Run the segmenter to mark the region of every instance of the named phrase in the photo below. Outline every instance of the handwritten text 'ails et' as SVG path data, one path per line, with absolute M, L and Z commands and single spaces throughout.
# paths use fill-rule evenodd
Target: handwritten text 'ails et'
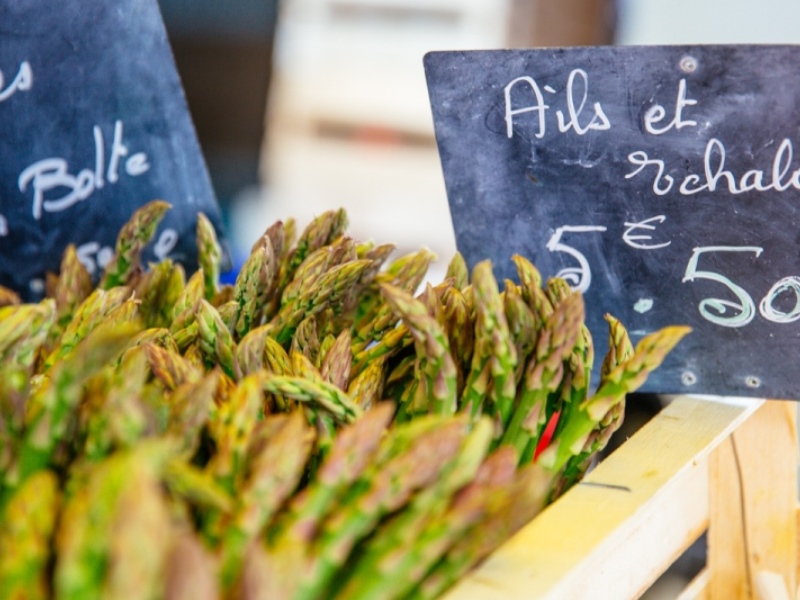
M 139 176 L 147 172 L 150 168 L 147 155 L 141 152 L 129 156 L 129 149 L 123 143 L 123 121 L 115 121 L 114 133 L 107 162 L 103 133 L 98 125 L 93 128 L 95 147 L 95 169 L 83 169 L 76 175 L 70 174 L 66 159 L 55 157 L 41 160 L 27 167 L 19 176 L 18 183 L 20 191 L 25 192 L 30 184 L 33 190 L 32 214 L 35 219 L 41 219 L 43 212 L 57 212 L 65 210 L 78 202 L 85 200 L 95 191 L 104 187 L 106 183 L 115 184 L 119 181 L 121 164 L 124 158 L 124 172 L 131 177 Z M 66 188 L 67 193 L 57 198 L 45 198 L 46 194 L 59 188 Z
M 566 116 L 563 110 L 555 110 L 559 133 L 565 133 L 571 130 L 581 136 L 592 130 L 603 131 L 611 128 L 611 124 L 599 102 L 592 103 L 593 113 L 590 117 L 584 114 L 589 95 L 589 75 L 582 69 L 578 68 L 571 71 L 565 87 L 566 103 Z M 529 76 L 522 76 L 513 80 L 504 87 L 506 133 L 508 138 L 513 138 L 515 120 L 515 116 L 534 112 L 537 117 L 534 136 L 539 139 L 545 136 L 547 124 L 546 113 L 552 107 L 546 103 L 544 93 L 556 96 L 557 90 L 548 84 L 540 88 L 535 79 Z

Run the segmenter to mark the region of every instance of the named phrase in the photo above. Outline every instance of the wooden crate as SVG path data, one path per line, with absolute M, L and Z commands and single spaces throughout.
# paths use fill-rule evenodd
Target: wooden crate
M 562 498 L 549 507 L 447 594 L 447 600 L 506 600 L 528 598 L 560 600 L 636 599 L 705 531 L 709 532 L 707 568 L 678 596 L 682 599 L 734 600 L 739 598 L 782 599 L 795 598 L 797 571 L 797 447 L 795 403 L 757 400 L 714 400 L 678 397 Z

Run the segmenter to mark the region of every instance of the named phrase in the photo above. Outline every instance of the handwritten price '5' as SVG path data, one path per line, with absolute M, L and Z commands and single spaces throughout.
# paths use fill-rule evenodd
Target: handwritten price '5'
M 608 231 L 606 226 L 581 225 L 566 225 L 556 229 L 545 247 L 551 252 L 561 252 L 569 255 L 577 261 L 578 266 L 561 269 L 556 275 L 568 282 L 574 290 L 584 293 L 588 290 L 591 284 L 591 270 L 586 256 L 576 249 L 562 242 L 562 236 L 566 233 L 579 233 L 602 232 Z M 649 233 L 635 233 L 640 230 L 647 232 L 655 230 L 653 223 L 663 223 L 666 218 L 663 214 L 638 222 L 628 222 L 624 223 L 626 230 L 622 236 L 623 241 L 630 247 L 641 250 L 654 250 L 667 247 L 671 242 L 656 243 L 651 241 L 653 236 Z

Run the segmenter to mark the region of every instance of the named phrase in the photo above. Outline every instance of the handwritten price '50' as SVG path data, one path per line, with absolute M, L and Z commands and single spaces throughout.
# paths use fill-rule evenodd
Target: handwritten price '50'
M 727 287 L 739 302 L 715 298 L 706 298 L 699 303 L 699 309 L 702 316 L 713 323 L 728 327 L 741 327 L 751 322 L 756 314 L 754 300 L 747 291 L 722 274 L 697 268 L 700 257 L 705 253 L 714 252 L 745 252 L 754 253 L 758 258 L 764 248 L 753 246 L 710 246 L 695 248 L 689 261 L 682 282 L 690 282 L 700 278 L 717 282 Z M 800 277 L 788 276 L 777 281 L 759 303 L 758 311 L 765 319 L 777 323 L 789 323 L 800 319 Z M 795 298 L 794 306 L 789 312 L 785 312 L 775 307 L 776 298 L 787 292 L 793 293 Z M 728 309 L 732 309 L 736 313 L 728 316 Z

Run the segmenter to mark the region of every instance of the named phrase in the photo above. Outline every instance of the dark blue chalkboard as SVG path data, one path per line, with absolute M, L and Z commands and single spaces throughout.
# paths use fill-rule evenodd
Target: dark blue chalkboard
M 436 132 L 457 244 L 471 266 L 485 258 L 493 259 L 498 277 L 515 277 L 510 255 L 517 252 L 531 259 L 546 277 L 562 274 L 576 287 L 585 288 L 589 324 L 601 357 L 607 340 L 606 311 L 621 319 L 635 340 L 667 324 L 689 324 L 694 328 L 642 390 L 663 393 L 694 393 L 800 399 L 800 147 L 800 46 L 688 46 L 684 47 L 617 47 L 428 53 L 424 60 Z
M 99 274 L 120 229 L 135 209 L 156 198 L 173 204 L 144 257 L 149 261 L 169 257 L 194 269 L 196 256 L 194 233 L 197 211 L 206 213 L 222 236 L 219 211 L 187 108 L 156 0 L 127 0 L 48 2 L 41 0 L 4 0 L 0 5 L 0 237 L 0 285 L 14 288 L 30 299 L 40 293 L 45 272 L 57 270 L 64 247 L 75 243 L 83 260 Z

